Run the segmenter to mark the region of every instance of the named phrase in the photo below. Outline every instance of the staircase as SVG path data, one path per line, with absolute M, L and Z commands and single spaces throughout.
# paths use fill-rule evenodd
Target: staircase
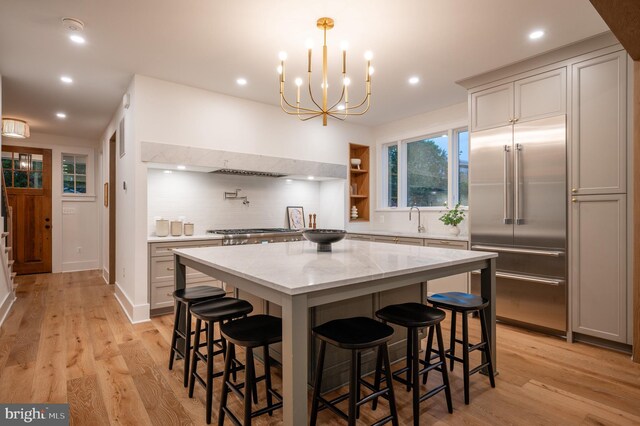
M 0 274 L 4 274 L 5 278 L 5 282 L 9 290 L 15 297 L 15 289 L 18 285 L 14 282 L 17 274 L 12 270 L 14 264 L 12 248 L 12 207 L 8 205 L 8 199 L 4 177 L 4 173 L 0 173 L 2 177 L 2 200 L 1 211 L 3 220 L 1 222 L 0 228 L 1 232 L 0 237 Z

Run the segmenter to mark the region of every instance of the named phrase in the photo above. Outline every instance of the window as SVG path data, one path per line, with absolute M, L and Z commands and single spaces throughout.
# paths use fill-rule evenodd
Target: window
M 469 137 L 467 129 L 456 129 L 418 138 L 414 138 L 384 145 L 382 151 L 382 193 L 383 207 L 409 207 L 414 205 L 421 207 L 439 207 L 445 204 L 454 205 L 459 201 L 461 205 L 468 205 L 468 187 Z
M 62 163 L 63 185 L 63 194 L 86 194 L 87 184 L 87 155 L 75 155 L 63 154 Z
M 6 187 L 11 188 L 42 189 L 43 156 L 40 154 L 36 154 L 13 152 L 8 152 L 2 151 L 2 165 L 5 183 Z

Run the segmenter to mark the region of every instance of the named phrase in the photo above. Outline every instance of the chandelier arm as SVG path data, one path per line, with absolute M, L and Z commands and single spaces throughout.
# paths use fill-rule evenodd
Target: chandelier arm
M 336 114 L 329 114 L 330 117 L 336 119 L 340 121 L 345 121 L 347 117 L 346 116 L 342 117 L 341 117 Z
M 309 71 L 308 76 L 308 90 L 311 101 L 315 104 L 318 109 L 318 110 L 322 111 L 322 107 L 317 103 L 313 95 L 311 85 L 311 74 Z
M 343 115 L 350 116 L 359 116 L 363 115 L 369 110 L 370 106 L 370 104 L 367 104 L 367 108 L 360 112 L 348 112 Z
M 343 84 L 342 92 L 340 97 L 336 103 L 331 106 L 328 110 L 328 111 L 332 111 L 341 103 L 344 98 L 345 92 L 345 87 Z
M 303 118 L 301 117 L 297 117 L 301 120 L 299 121 L 307 121 L 311 119 L 315 118 L 322 115 L 322 113 L 317 113 L 317 114 L 307 117 Z
M 287 106 L 294 110 L 301 112 L 304 114 L 313 113 L 315 114 L 320 112 L 316 110 L 303 107 L 298 107 L 294 106 L 287 101 L 287 100 L 283 93 L 281 96 L 281 105 L 282 109 L 286 111 L 282 103 L 284 102 Z
M 370 102 L 370 94 L 367 94 L 360 104 L 357 105 L 352 107 L 349 107 L 350 110 L 355 110 L 361 107 L 366 103 L 367 103 L 367 109 L 368 109 Z

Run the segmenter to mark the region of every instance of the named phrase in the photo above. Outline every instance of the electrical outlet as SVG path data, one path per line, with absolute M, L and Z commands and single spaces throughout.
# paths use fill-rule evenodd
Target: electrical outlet
M 122 277 L 125 278 L 125 273 L 126 271 L 124 267 L 122 269 Z
M 76 214 L 76 209 L 72 207 L 64 207 L 63 210 L 63 214 L 66 215 L 71 215 Z
M 76 250 L 79 255 L 82 251 L 82 247 L 77 247 Z

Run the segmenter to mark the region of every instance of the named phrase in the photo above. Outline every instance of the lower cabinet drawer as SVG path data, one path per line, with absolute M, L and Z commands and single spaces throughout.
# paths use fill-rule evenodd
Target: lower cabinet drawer
M 164 280 L 173 280 L 175 273 L 175 266 L 173 257 L 158 257 L 154 258 L 151 258 L 150 271 L 150 278 L 152 282 Z M 186 268 L 187 280 L 189 281 L 198 279 L 203 280 L 209 280 L 212 278 L 205 274 L 188 267 Z
M 150 309 L 153 310 L 173 306 L 173 299 L 172 295 L 174 290 L 174 285 L 173 281 L 165 281 L 158 283 L 152 283 L 150 299 Z M 207 279 L 199 280 L 191 280 L 187 283 L 187 287 L 199 286 L 206 285 L 224 288 L 224 283 L 218 280 L 215 280 L 208 276 Z

